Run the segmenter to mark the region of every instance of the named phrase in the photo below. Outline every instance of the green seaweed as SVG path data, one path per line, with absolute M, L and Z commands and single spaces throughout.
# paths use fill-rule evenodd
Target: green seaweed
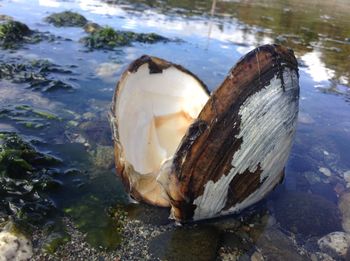
M 46 111 L 38 110 L 32 110 L 32 112 L 40 117 L 50 120 L 59 120 L 59 116 L 58 118 L 55 114 L 50 113 Z
M 41 193 L 44 191 L 51 191 L 61 184 L 48 175 L 51 167 L 61 164 L 60 160 L 50 155 L 39 152 L 29 143 L 20 138 L 16 133 L 6 132 L 0 132 L 0 212 L 5 212 L 8 216 L 12 216 L 15 221 L 24 224 L 33 225 L 37 225 L 44 221 L 52 214 L 55 208 L 51 200 Z
M 54 13 L 50 15 L 45 18 L 45 21 L 52 24 L 57 27 L 82 27 L 88 22 L 86 18 L 83 16 L 77 13 L 70 11 L 65 11 L 58 13 Z
M 109 250 L 115 249 L 121 242 L 121 234 L 126 218 L 126 213 L 120 210 L 119 211 L 105 210 L 100 199 L 91 194 L 79 202 L 74 204 L 71 206 L 64 209 L 65 214 L 69 215 L 79 230 L 86 234 L 86 239 L 89 244 L 94 247 Z
M 132 42 L 155 43 L 160 41 L 164 42 L 168 41 L 168 39 L 160 35 L 153 33 L 140 33 L 140 34 L 129 31 L 117 31 L 112 28 L 107 26 L 99 29 L 93 30 L 90 35 L 81 39 L 85 46 L 91 49 L 113 49 L 114 47 L 118 47 L 131 45 Z
M 46 92 L 55 91 L 61 89 L 68 90 L 72 90 L 73 86 L 60 80 L 55 79 L 51 75 L 51 73 L 66 74 L 70 74 L 73 72 L 64 69 L 59 66 L 52 63 L 47 60 L 33 60 L 28 62 L 22 63 L 4 62 L 0 63 L 0 79 L 5 79 L 15 83 L 28 83 L 30 88 L 34 90 L 40 90 Z
M 55 114 L 45 110 L 37 109 L 25 104 L 15 106 L 11 105 L 5 106 L 5 108 L 0 109 L 0 118 L 8 119 L 26 128 L 35 130 L 36 129 L 42 129 L 49 126 L 53 124 L 57 124 L 58 121 L 62 121 L 62 119 Z

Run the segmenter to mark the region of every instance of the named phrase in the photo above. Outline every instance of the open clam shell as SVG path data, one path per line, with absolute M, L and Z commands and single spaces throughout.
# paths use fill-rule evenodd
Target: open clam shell
M 196 76 L 180 66 L 154 57 L 143 56 L 132 63 L 122 75 L 115 92 L 110 115 L 114 138 L 116 169 L 129 193 L 137 200 L 160 206 L 171 206 L 172 217 L 179 221 L 200 220 L 238 212 L 260 200 L 279 183 L 283 176 L 284 168 L 291 148 L 297 120 L 299 91 L 297 62 L 292 51 L 279 45 L 264 45 L 248 53 L 232 68 L 223 83 L 210 95 L 205 86 Z

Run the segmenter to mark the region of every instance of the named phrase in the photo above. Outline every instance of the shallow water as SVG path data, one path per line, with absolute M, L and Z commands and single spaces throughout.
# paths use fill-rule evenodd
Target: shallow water
M 204 238 L 213 236 L 215 246 L 203 260 L 212 259 L 216 256 L 231 252 L 249 255 L 259 248 L 265 257 L 278 259 L 278 255 L 262 243 L 265 236 L 272 240 L 271 244 L 281 244 L 282 254 L 293 256 L 298 252 L 283 237 L 295 237 L 298 246 L 307 252 L 307 257 L 318 251 L 316 240 L 325 234 L 341 228 L 340 224 L 329 224 L 329 220 L 338 223 L 339 213 L 335 212 L 335 217 L 329 217 L 342 194 L 349 192 L 349 185 L 342 175 L 350 169 L 350 37 L 350 6 L 347 0 L 329 1 L 272 0 L 268 1 L 217 1 L 213 9 L 211 1 L 116 1 L 78 0 L 73 1 L 39 0 L 1 0 L 0 5 L 0 14 L 6 14 L 28 25 L 31 29 L 49 33 L 62 38 L 33 44 L 25 44 L 16 50 L 0 50 L 1 63 L 12 61 L 24 63 L 34 59 L 46 59 L 72 73 L 51 72 L 50 77 L 69 83 L 74 89 L 43 92 L 30 89 L 26 83 L 15 83 L 4 79 L 0 80 L 0 109 L 26 105 L 56 115 L 60 120 L 41 120 L 31 116 L 33 121 L 50 124 L 38 129 L 28 128 L 18 119 L 0 118 L 0 131 L 16 131 L 27 140 L 35 140 L 36 148 L 60 158 L 63 162 L 58 168 L 59 174 L 73 168 L 74 175 L 58 175 L 58 179 L 64 184 L 61 188 L 47 194 L 56 205 L 57 212 L 71 217 L 79 229 L 88 234 L 88 242 L 95 246 L 114 248 L 121 239 L 118 233 L 110 234 L 110 227 L 117 226 L 108 215 L 108 209 L 118 206 L 129 213 L 129 217 L 161 224 L 165 222 L 162 214 L 158 221 L 150 221 L 150 217 L 158 216 L 157 212 L 142 205 L 129 205 L 120 181 L 114 174 L 112 159 L 103 155 L 110 153 L 112 144 L 107 117 L 107 113 L 117 79 L 130 62 L 143 54 L 154 55 L 182 65 L 197 75 L 212 90 L 219 85 L 228 71 L 242 55 L 259 45 L 267 43 L 280 43 L 293 48 L 299 62 L 301 91 L 299 121 L 294 145 L 286 169 L 285 181 L 266 200 L 242 216 L 229 217 L 200 225 L 192 231 L 188 239 L 194 250 L 200 242 L 197 235 L 201 230 Z M 78 40 L 87 35 L 82 28 L 66 27 L 57 28 L 45 22 L 44 16 L 64 10 L 72 10 L 84 15 L 88 20 L 117 29 L 148 33 L 153 32 L 174 40 L 169 42 L 152 44 L 138 43 L 112 50 L 87 50 Z M 187 235 L 179 229 L 164 235 L 150 244 L 150 251 L 156 256 L 169 259 L 187 246 L 180 242 Z M 182 258 L 189 260 L 203 249 L 197 248 L 196 252 L 191 252 Z M 231 233 L 223 224 L 230 223 L 237 233 Z M 250 244 L 243 244 L 241 239 L 248 235 Z M 166 244 L 165 251 L 154 250 L 162 244 Z M 235 218 L 245 221 L 236 227 Z

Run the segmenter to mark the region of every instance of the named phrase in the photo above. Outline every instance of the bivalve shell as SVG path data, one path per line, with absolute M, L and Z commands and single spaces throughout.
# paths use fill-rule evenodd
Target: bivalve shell
M 299 94 L 298 71 L 297 62 L 291 50 L 278 45 L 263 45 L 246 54 L 231 70 L 223 82 L 210 96 L 205 85 L 193 74 L 182 67 L 155 57 L 143 56 L 132 63 L 119 80 L 113 100 L 110 115 L 114 140 L 116 169 L 128 191 L 134 199 L 160 206 L 171 206 L 172 217 L 179 222 L 206 219 L 238 212 L 258 202 L 280 182 L 284 174 L 284 167 L 288 158 L 296 128 Z

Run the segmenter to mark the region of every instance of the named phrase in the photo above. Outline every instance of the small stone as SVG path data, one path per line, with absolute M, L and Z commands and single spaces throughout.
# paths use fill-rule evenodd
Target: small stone
M 314 261 L 335 261 L 332 257 L 325 253 L 320 252 L 316 252 L 316 253 L 311 255 L 311 260 Z M 313 255 L 314 257 L 316 259 L 313 259 Z
M 333 232 L 318 240 L 318 244 L 321 250 L 329 254 L 334 257 L 345 257 L 350 245 L 350 235 L 347 234 L 343 232 Z
M 310 171 L 306 171 L 308 172 L 304 172 L 304 175 L 308 182 L 312 185 L 316 184 L 321 182 L 321 180 L 319 176 L 318 174 L 317 176 L 317 173 Z
M 345 188 L 343 184 L 339 183 L 338 182 L 334 188 L 334 190 L 338 196 L 342 194 L 345 190 Z
M 329 152 L 324 150 L 323 152 L 325 156 L 328 156 L 329 154 Z
M 325 176 L 330 177 L 332 175 L 331 171 L 327 168 L 323 167 L 321 167 L 320 166 L 319 171 L 325 175 Z
M 350 170 L 349 170 L 345 172 L 344 171 L 343 177 L 344 175 L 344 180 L 348 183 L 350 183 Z
M 298 122 L 302 124 L 313 124 L 315 121 L 310 115 L 306 113 L 300 112 L 298 116 Z M 285 41 L 281 41 L 279 42 L 283 42 Z
M 261 253 L 260 253 L 257 251 L 255 251 L 252 255 L 250 259 L 252 261 L 260 261 L 264 260 L 264 258 Z
M 349 192 L 347 193 L 342 194 L 339 200 L 338 207 L 341 213 L 342 219 L 342 226 L 345 232 L 350 233 L 350 192 Z

